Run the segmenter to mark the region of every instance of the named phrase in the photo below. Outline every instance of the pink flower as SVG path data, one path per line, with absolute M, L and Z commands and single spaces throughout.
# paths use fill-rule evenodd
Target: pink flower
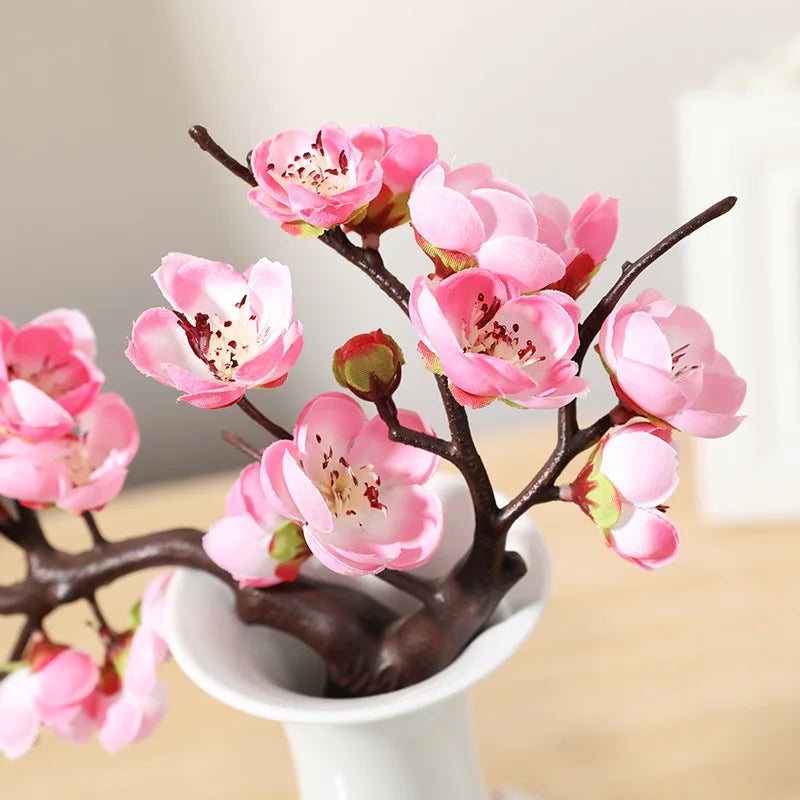
M 9 758 L 18 758 L 25 754 L 37 740 L 42 725 L 48 725 L 66 738 L 85 741 L 84 730 L 73 736 L 69 736 L 70 724 L 81 714 L 83 701 L 94 691 L 98 675 L 97 668 L 89 655 L 61 646 L 53 645 L 38 638 L 29 652 L 25 666 L 17 669 L 0 683 L 0 750 Z
M 575 299 L 583 293 L 607 256 L 616 237 L 618 226 L 618 201 L 612 198 L 603 201 L 598 192 L 586 196 L 572 218 L 566 205 L 557 198 L 544 194 L 537 195 L 532 199 L 539 223 L 539 239 L 559 254 L 567 266 L 564 277 L 552 284 L 550 288 L 563 291 Z
M 174 310 L 155 308 L 145 311 L 135 323 L 126 355 L 141 372 L 186 393 L 179 399 L 201 408 L 216 409 L 237 403 L 249 388 L 278 386 L 285 381 L 302 348 L 302 327 L 299 322 L 291 322 L 293 308 L 290 273 L 286 266 L 263 258 L 242 275 L 229 265 L 174 252 L 166 256 L 153 278 Z
M 164 606 L 166 594 L 173 572 L 169 571 L 158 576 L 147 586 L 140 605 L 140 624 L 133 634 L 126 649 L 106 664 L 105 681 L 101 681 L 93 698 L 87 705 L 87 712 L 96 719 L 98 738 L 106 752 L 115 753 L 131 743 L 147 738 L 162 720 L 167 708 L 168 694 L 166 684 L 157 678 L 157 668 L 168 656 L 168 647 L 165 639 Z
M 74 426 L 74 416 L 89 406 L 96 396 L 105 378 L 93 361 L 96 349 L 93 330 L 86 317 L 78 310 L 57 309 L 41 315 L 17 331 L 9 320 L 0 318 L 0 433 L 35 440 L 56 438 L 69 432 Z
M 531 292 L 544 288 L 564 275 L 565 265 L 557 253 L 538 240 L 539 227 L 532 202 L 521 189 L 508 182 L 495 178 L 487 165 L 476 163 L 453 169 L 441 161 L 436 161 L 418 178 L 409 200 L 411 220 L 418 243 L 435 264 L 437 273 L 441 278 L 466 268 L 478 266 L 517 282 L 522 291 Z
M 0 493 L 34 507 L 54 505 L 80 513 L 92 509 L 100 509 L 119 493 L 127 476 L 127 468 L 138 448 L 139 440 L 138 430 L 133 413 L 118 394 L 100 394 L 92 406 L 76 417 L 77 433 L 42 442 L 28 442 L 16 438 L 0 443 Z
M 369 202 L 377 196 L 382 186 L 382 170 L 375 160 L 364 156 L 341 127 L 328 123 L 316 133 L 298 129 L 287 130 L 255 146 L 249 163 L 258 186 L 249 191 L 249 200 L 271 219 L 279 221 L 283 230 L 298 236 L 318 236 L 325 230 L 341 224 L 357 224 L 366 212 Z
M 272 496 L 282 515 L 303 525 L 308 546 L 324 565 L 337 572 L 350 575 L 376 573 L 386 568 L 408 570 L 427 562 L 440 542 L 443 521 L 441 503 L 433 493 L 422 487 L 438 466 L 438 458 L 425 451 L 389 441 L 386 424 L 377 416 L 369 421 L 357 401 L 339 392 L 319 395 L 307 404 L 297 421 L 293 441 L 276 441 L 263 454 L 261 475 L 265 493 Z M 417 413 L 400 410 L 399 422 L 416 430 L 431 432 Z
M 259 464 L 251 464 L 242 471 L 227 496 L 225 508 L 226 516 L 212 525 L 203 539 L 203 548 L 213 561 L 232 574 L 241 586 L 269 586 L 296 578 L 302 565 L 311 555 L 299 525 L 282 515 L 279 506 L 265 492 L 261 482 Z
M 361 151 L 364 157 L 379 162 L 383 172 L 383 182 L 380 192 L 369 204 L 366 215 L 362 221 L 349 227 L 359 233 L 364 238 L 366 246 L 377 246 L 379 235 L 391 228 L 409 222 L 408 197 L 417 178 L 438 157 L 438 145 L 433 136 L 402 128 L 360 125 L 350 135 L 353 145 Z
M 730 363 L 715 349 L 713 334 L 704 318 L 691 308 L 677 305 L 665 299 L 655 290 L 647 289 L 635 301 L 623 305 L 607 318 L 600 332 L 599 349 L 621 402 L 630 410 L 694 435 L 711 438 L 727 435 L 737 428 L 744 417 L 735 416 L 744 398 L 747 383 L 736 375 Z
M 438 283 L 422 277 L 417 279 L 411 291 L 410 318 L 421 340 L 419 348 L 429 370 L 447 375 L 455 399 L 463 405 L 478 409 L 500 397 L 520 406 L 532 408 L 556 408 L 587 392 L 588 384 L 577 375 L 577 365 L 571 359 L 579 344 L 577 327 L 580 313 L 574 301 L 562 293 L 549 291 L 523 296 L 517 286 L 484 269 L 477 268 L 465 271 Z
M 608 545 L 621 557 L 648 569 L 665 565 L 677 557 L 679 541 L 677 530 L 663 512 L 662 506 L 677 486 L 678 453 L 672 442 L 671 431 L 646 422 L 627 425 L 606 435 L 594 451 L 575 481 L 562 492 L 562 499 L 574 501 L 603 531 Z

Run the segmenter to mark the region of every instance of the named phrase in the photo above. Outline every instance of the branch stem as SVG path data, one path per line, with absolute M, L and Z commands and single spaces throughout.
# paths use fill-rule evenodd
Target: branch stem
M 258 186 L 250 169 L 227 153 L 210 135 L 206 128 L 198 124 L 188 130 L 189 135 L 201 149 L 208 153 L 225 168 L 252 187 Z
M 293 439 L 292 434 L 282 427 L 268 418 L 259 410 L 243 395 L 237 404 L 248 416 L 277 439 Z
M 93 543 L 96 548 L 106 543 L 106 540 L 102 534 L 91 511 L 87 511 L 83 512 L 82 516 L 92 537 Z

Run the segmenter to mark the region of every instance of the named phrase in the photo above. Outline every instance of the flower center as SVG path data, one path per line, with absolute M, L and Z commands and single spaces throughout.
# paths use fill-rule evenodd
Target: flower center
M 672 362 L 671 373 L 673 380 L 679 380 L 690 374 L 699 367 L 695 364 L 687 363 L 685 360 L 691 345 L 688 343 L 675 349 L 671 354 Z
M 354 467 L 341 455 L 337 460 L 332 448 L 322 446 L 320 456 L 321 473 L 317 481 L 317 486 L 334 517 L 352 517 L 359 525 L 363 527 L 362 516 L 372 510 L 385 511 L 386 507 L 379 499 L 380 479 L 371 464 Z M 317 436 L 317 443 L 322 445 L 321 437 Z
M 55 400 L 62 396 L 75 387 L 74 366 L 72 369 L 69 364 L 62 362 L 52 363 L 49 355 L 45 355 L 40 364 L 19 364 L 11 363 L 7 364 L 8 380 L 19 379 L 28 382 Z
M 235 381 L 234 374 L 238 367 L 250 360 L 258 353 L 258 331 L 256 314 L 251 314 L 246 294 L 236 305 L 238 316 L 234 319 L 226 319 L 216 314 L 197 313 L 193 324 L 183 313 L 175 312 L 180 326 L 184 331 L 192 351 L 207 364 L 215 377 L 222 381 L 231 382 Z
M 462 332 L 464 344 L 461 349 L 465 353 L 481 353 L 505 360 L 520 367 L 545 360 L 545 356 L 537 354 L 537 348 L 531 339 L 520 335 L 520 326 L 517 322 L 509 325 L 499 322 L 495 317 L 502 305 L 500 299 L 495 296 L 490 303 L 481 292 L 479 293 L 470 320 L 462 320 Z
M 95 467 L 90 461 L 88 451 L 83 437 L 72 437 L 68 444 L 65 455 L 62 456 L 62 460 L 69 471 L 71 480 L 74 486 L 82 486 L 89 483 Z
M 267 171 L 271 173 L 273 178 L 285 188 L 289 184 L 297 184 L 315 193 L 325 196 L 330 196 L 338 194 L 352 187 L 352 176 L 345 150 L 339 151 L 338 155 L 325 152 L 320 131 L 310 149 L 300 154 L 296 154 L 282 172 L 278 173 L 276 165 L 272 163 L 267 163 Z

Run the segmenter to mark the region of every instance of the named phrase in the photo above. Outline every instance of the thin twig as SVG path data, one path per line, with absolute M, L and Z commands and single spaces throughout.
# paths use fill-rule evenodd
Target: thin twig
M 99 605 L 95 594 L 93 591 L 86 599 L 94 615 L 99 627 L 99 632 L 101 635 L 106 635 L 112 637 L 116 635 L 114 631 L 108 622 Z
M 277 439 L 286 439 L 290 440 L 294 437 L 290 432 L 268 418 L 259 410 L 244 396 L 243 396 L 237 404 L 247 415 Z
M 34 632 L 40 628 L 41 624 L 41 619 L 34 615 L 29 615 L 20 632 L 9 657 L 9 662 L 15 662 L 21 659 Z
M 87 511 L 83 512 L 82 516 L 91 535 L 95 547 L 99 547 L 108 542 L 107 541 L 101 532 L 91 511 Z
M 231 156 L 213 140 L 205 127 L 195 124 L 188 132 L 190 136 L 202 150 L 208 153 L 223 166 L 239 178 L 253 187 L 257 186 L 257 182 L 249 168 Z
M 221 433 L 221 437 L 224 441 L 251 458 L 256 461 L 260 461 L 262 456 L 263 452 L 231 431 L 224 429 Z
M 452 443 L 421 431 L 406 427 L 399 422 L 396 405 L 391 397 L 385 397 L 374 402 L 379 415 L 387 426 L 390 440 L 430 452 L 453 463 L 457 466 L 458 454 L 455 447 Z

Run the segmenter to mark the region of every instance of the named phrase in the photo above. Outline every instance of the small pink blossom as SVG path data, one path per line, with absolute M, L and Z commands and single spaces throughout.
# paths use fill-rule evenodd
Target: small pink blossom
M 607 318 L 600 332 L 599 349 L 620 400 L 626 407 L 655 421 L 661 421 L 676 429 L 705 438 L 715 438 L 727 435 L 736 429 L 744 418 L 736 414 L 744 399 L 747 384 L 734 371 L 727 359 L 716 350 L 711 329 L 701 315 L 689 307 L 677 305 L 665 299 L 655 289 L 647 289 L 635 301 L 624 304 Z
M 252 152 L 250 163 L 257 186 L 250 191 L 249 200 L 271 219 L 281 222 L 282 229 L 294 235 L 305 236 L 318 236 L 325 230 L 343 224 L 355 225 L 362 219 L 370 202 L 378 195 L 382 185 L 382 169 L 375 160 L 364 156 L 344 130 L 330 122 L 315 133 L 299 129 L 289 129 L 257 145 Z
M 595 449 L 577 478 L 564 493 L 564 498 L 577 503 L 603 531 L 609 546 L 623 558 L 647 569 L 663 566 L 677 557 L 679 542 L 678 532 L 661 507 L 678 485 L 678 453 L 672 441 L 671 431 L 644 421 L 627 425 L 606 435 Z
M 102 508 L 120 492 L 127 475 L 127 468 L 136 453 L 139 443 L 138 430 L 133 412 L 117 394 L 100 394 L 91 407 L 75 417 L 76 432 L 57 439 L 39 442 L 29 442 L 18 439 L 8 439 L 0 444 L 0 493 L 32 507 L 40 507 L 54 504 L 77 513 Z
M 91 405 L 105 378 L 93 361 L 96 353 L 94 333 L 87 318 L 78 310 L 58 309 L 41 315 L 17 331 L 9 320 L 0 318 L 0 433 L 36 441 L 63 436 L 74 427 L 74 416 Z
M 61 646 L 53 645 L 38 637 L 28 652 L 24 665 L 14 671 L 0 683 L 0 750 L 9 758 L 20 758 L 33 746 L 43 725 L 49 726 L 64 737 L 80 741 L 85 741 L 85 731 L 75 728 L 75 735 L 70 736 L 70 729 L 74 720 L 81 715 L 83 703 L 94 690 L 98 675 L 97 668 L 89 655 Z
M 572 299 L 560 292 L 544 291 L 529 295 L 522 295 L 517 286 L 484 269 L 468 269 L 438 283 L 423 277 L 417 279 L 411 291 L 410 318 L 421 341 L 419 348 L 428 369 L 446 375 L 455 399 L 463 405 L 478 409 L 499 397 L 520 406 L 532 408 L 557 408 L 588 392 L 588 384 L 577 375 L 577 364 L 571 360 L 578 346 L 579 309 Z
M 594 275 L 607 256 L 615 240 L 618 228 L 618 201 L 613 198 L 603 200 L 598 193 L 592 193 L 584 199 L 572 217 L 567 206 L 557 198 L 544 194 L 539 194 L 532 198 L 539 223 L 539 239 L 559 254 L 566 264 L 566 274 L 549 288 L 564 291 L 575 299 L 585 291 Z
M 408 198 L 417 178 L 438 157 L 438 145 L 433 136 L 402 128 L 360 125 L 350 135 L 353 145 L 361 151 L 364 157 L 379 162 L 383 172 L 383 182 L 380 192 L 369 204 L 366 215 L 359 223 L 349 226 L 363 237 L 366 246 L 377 246 L 380 235 L 387 230 L 409 221 Z
M 297 421 L 293 440 L 275 442 L 264 451 L 261 475 L 265 493 L 271 496 L 282 515 L 303 525 L 307 545 L 324 565 L 337 572 L 350 575 L 376 573 L 386 568 L 409 570 L 426 562 L 437 548 L 442 532 L 442 506 L 436 495 L 422 486 L 437 468 L 438 458 L 423 450 L 390 441 L 385 423 L 377 416 L 368 420 L 359 403 L 340 392 L 319 395 L 307 404 Z M 416 413 L 400 410 L 399 421 L 408 428 L 432 433 Z
M 225 510 L 226 516 L 212 525 L 203 539 L 203 548 L 214 562 L 232 574 L 241 586 L 269 586 L 296 578 L 302 565 L 311 555 L 299 525 L 281 514 L 280 509 L 262 487 L 259 464 L 251 464 L 241 472 L 226 498 Z
M 410 216 L 418 243 L 435 264 L 437 275 L 444 277 L 466 268 L 478 266 L 516 282 L 523 292 L 538 291 L 564 276 L 565 265 L 559 254 L 538 239 L 539 227 L 531 199 L 518 187 L 506 181 L 495 178 L 487 165 L 478 163 L 452 169 L 445 162 L 437 161 L 419 176 L 409 199 Z
M 302 327 L 299 322 L 292 323 L 293 306 L 290 274 L 286 265 L 262 259 L 242 275 L 230 265 L 174 252 L 166 256 L 153 277 L 173 309 L 155 308 L 145 311 L 135 323 L 126 355 L 141 372 L 186 393 L 179 399 L 201 408 L 216 409 L 237 403 L 249 388 L 278 386 L 285 381 L 302 348 Z
M 157 677 L 157 668 L 168 656 L 168 646 L 165 637 L 164 607 L 167 590 L 173 574 L 169 571 L 157 576 L 146 588 L 140 606 L 140 623 L 130 638 L 127 647 L 106 665 L 104 679 L 98 685 L 97 691 L 87 706 L 87 713 L 96 720 L 98 740 L 107 753 L 115 753 L 132 743 L 147 738 L 163 719 L 168 703 L 167 685 Z

